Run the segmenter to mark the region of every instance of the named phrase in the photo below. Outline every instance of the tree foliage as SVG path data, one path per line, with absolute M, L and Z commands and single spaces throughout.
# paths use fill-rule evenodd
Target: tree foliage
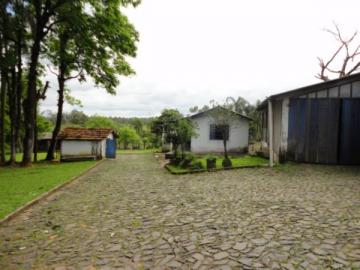
M 118 139 L 121 144 L 123 144 L 124 148 L 124 149 L 128 149 L 129 145 L 132 145 L 133 149 L 134 147 L 135 146 L 141 144 L 141 139 L 139 135 L 133 127 L 126 125 L 127 126 L 122 126 L 118 131 L 119 135 L 119 139 Z
M 345 37 L 338 25 L 334 22 L 334 30 L 329 29 L 325 29 L 325 31 L 332 35 L 338 44 L 336 49 L 334 53 L 326 61 L 322 58 L 318 56 L 320 71 L 315 77 L 323 81 L 327 81 L 330 80 L 330 74 L 332 74 L 339 78 L 342 78 L 350 75 L 360 70 L 360 45 L 359 40 L 356 40 L 359 31 L 355 31 L 350 37 Z
M 163 142 L 171 143 L 172 144 L 175 155 L 177 155 L 179 146 L 181 147 L 182 155 L 184 156 L 185 149 L 185 145 L 189 142 L 192 136 L 196 136 L 195 128 L 192 123 L 181 114 L 178 110 L 172 109 L 165 109 L 158 118 L 154 121 L 152 125 L 152 129 L 153 133 L 157 135 L 162 137 Z
M 0 1 L 0 155 L 0 162 L 5 162 L 5 146 L 10 144 L 11 160 L 14 160 L 16 148 L 23 150 L 23 164 L 28 165 L 31 161 L 31 156 L 36 144 L 37 132 L 42 130 L 39 126 L 43 119 L 39 118 L 37 110 L 39 101 L 46 98 L 47 91 L 58 88 L 58 111 L 53 132 L 53 141 L 55 141 L 62 123 L 62 106 L 65 101 L 73 105 L 81 105 L 80 101 L 71 96 L 70 89 L 66 89 L 66 80 L 77 79 L 82 82 L 91 77 L 95 85 L 104 88 L 109 94 L 116 94 L 116 88 L 120 81 L 120 76 L 128 76 L 135 73 L 127 61 L 128 57 L 136 57 L 136 44 L 139 39 L 138 33 L 123 12 L 123 7 L 130 6 L 136 7 L 142 1 L 136 0 L 41 0 L 35 1 L 21 0 Z M 42 88 L 39 84 L 39 80 L 46 71 L 44 63 L 48 63 L 48 71 L 56 74 L 58 81 L 58 87 L 49 87 L 49 83 L 43 83 Z M 83 125 L 83 120 L 77 125 Z
M 183 159 L 185 158 L 186 144 L 191 141 L 191 138 L 197 136 L 196 129 L 193 122 L 190 120 L 186 118 L 181 118 L 183 119 L 180 119 L 176 127 L 176 130 L 177 140 L 179 143 L 181 150 L 181 155 Z
M 85 124 L 85 127 L 90 128 L 110 128 L 114 130 L 115 131 L 117 130 L 117 126 L 115 122 L 109 118 L 97 115 L 89 117 Z

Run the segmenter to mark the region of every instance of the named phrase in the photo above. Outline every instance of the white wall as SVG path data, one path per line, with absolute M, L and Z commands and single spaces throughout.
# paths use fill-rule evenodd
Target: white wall
M 282 102 L 282 117 L 281 122 L 282 120 L 281 139 L 280 150 L 283 154 L 284 153 L 287 151 L 288 137 L 288 131 L 289 113 L 289 98 L 285 98 Z
M 197 128 L 198 136 L 191 139 L 191 151 L 195 153 L 224 152 L 223 140 L 210 140 L 210 125 L 214 123 L 213 119 L 209 116 L 203 115 L 192 120 Z M 228 151 L 240 151 L 248 147 L 249 129 L 249 121 L 246 119 L 240 117 L 230 125 L 229 136 L 229 140 L 227 145 Z
M 61 155 L 64 156 L 79 156 L 94 155 L 98 157 L 105 157 L 105 148 L 103 145 L 105 140 L 101 141 L 94 141 L 72 140 L 63 140 L 61 143 Z

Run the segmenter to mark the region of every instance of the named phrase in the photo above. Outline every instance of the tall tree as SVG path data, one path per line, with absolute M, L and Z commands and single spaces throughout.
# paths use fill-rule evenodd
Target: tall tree
M 25 5 L 23 0 L 16 0 L 15 3 L 14 8 L 16 16 L 15 27 L 16 25 L 16 53 L 17 65 L 16 88 L 16 103 L 15 101 L 16 108 L 13 109 L 16 111 L 16 117 L 14 131 L 14 138 L 15 144 L 19 145 L 20 137 L 20 132 L 22 112 L 23 83 L 23 60 L 22 62 L 23 55 L 26 51 L 27 45 L 26 30 L 26 18 L 25 20 L 27 9 L 26 11 Z
M 23 165 L 29 165 L 31 162 L 31 156 L 33 151 L 36 120 L 37 94 L 37 85 L 39 61 L 42 45 L 49 32 L 56 23 L 55 16 L 59 8 L 65 4 L 70 5 L 78 3 L 80 1 L 72 0 L 34 0 L 29 2 L 31 14 L 30 13 L 31 36 L 32 44 L 30 48 L 30 53 L 28 77 L 27 81 L 26 98 L 24 101 L 24 127 L 25 133 L 23 149 Z
M 356 72 L 360 69 L 360 44 L 358 40 L 356 43 L 356 38 L 359 34 L 356 30 L 350 37 L 346 38 L 341 31 L 338 25 L 334 23 L 335 30 L 326 29 L 326 31 L 332 35 L 338 43 L 337 48 L 330 58 L 326 61 L 322 58 L 318 57 L 320 72 L 315 77 L 323 81 L 330 81 L 329 74 L 336 74 L 338 78 L 342 78 L 350 75 Z M 339 67 L 334 67 L 334 63 L 339 63 Z
M 41 81 L 39 80 L 38 79 L 38 84 L 39 88 L 37 89 L 36 96 L 36 101 L 35 118 L 34 137 L 34 144 L 33 149 L 34 159 L 33 157 L 34 162 L 37 162 L 38 161 L 37 157 L 38 149 L 38 131 L 39 133 L 38 126 L 38 104 L 40 100 L 45 100 L 46 98 L 46 94 L 49 87 L 49 81 L 46 81 L 46 82 L 45 86 L 43 86 Z
M 56 74 L 58 81 L 58 109 L 56 123 L 53 131 L 51 143 L 47 155 L 48 160 L 53 159 L 56 146 L 56 139 L 61 128 L 63 106 L 65 95 L 65 84 L 68 80 L 77 78 L 81 81 L 85 80 L 87 75 L 92 77 L 97 85 L 102 86 L 111 94 L 116 94 L 115 88 L 119 83 L 117 76 L 122 75 L 127 76 L 133 74 L 134 72 L 126 61 L 125 56 L 135 56 L 136 50 L 135 44 L 138 39 L 138 34 L 134 28 L 120 10 L 120 6 L 130 4 L 136 6 L 139 1 L 123 1 L 114 0 L 110 1 L 106 1 L 101 5 L 97 2 L 90 2 L 92 8 L 91 12 L 85 11 L 82 5 L 68 9 L 64 5 L 60 10 L 59 15 L 61 23 L 58 24 L 56 35 L 53 36 L 51 46 L 49 46 L 49 55 L 53 63 L 59 68 Z M 71 74 L 76 71 L 76 75 Z
M 8 52 L 10 60 L 7 64 L 9 69 L 8 96 L 8 108 L 10 120 L 10 153 L 9 164 L 14 164 L 16 160 L 16 147 L 19 141 L 19 137 L 22 111 L 21 106 L 23 91 L 23 83 L 22 60 L 25 49 L 26 40 L 25 35 L 26 31 L 25 22 L 25 6 L 23 0 L 15 0 L 13 1 L 7 1 L 10 3 L 6 10 L 10 10 L 13 12 L 9 12 L 9 23 L 5 22 L 4 28 L 6 28 L 6 36 L 9 46 Z
M 9 50 L 8 46 L 9 28 L 9 14 L 7 11 L 8 5 L 8 1 L 0 1 L 0 46 L 0 74 L 1 78 L 0 95 L 0 163 L 5 163 L 5 115 L 6 99 L 7 91 L 9 87 L 9 80 L 8 76 L 9 70 Z

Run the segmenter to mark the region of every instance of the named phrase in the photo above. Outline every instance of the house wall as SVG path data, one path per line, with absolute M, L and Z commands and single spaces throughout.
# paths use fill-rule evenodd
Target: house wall
M 278 162 L 281 157 L 281 155 L 285 155 L 287 150 L 288 138 L 289 104 L 289 98 L 284 98 L 284 99 L 272 101 L 273 115 L 273 151 L 274 155 L 273 157 L 275 162 Z M 269 150 L 267 121 L 265 121 L 263 127 L 261 150 L 266 157 Z M 263 115 L 267 115 L 267 106 L 262 112 Z
M 289 98 L 286 98 L 282 100 L 282 115 L 281 120 L 282 122 L 281 127 L 281 134 L 280 153 L 286 153 L 287 149 L 288 141 L 288 135 L 289 115 Z
M 279 159 L 281 141 L 282 123 L 282 101 L 274 101 L 272 102 L 273 114 L 273 142 L 274 160 L 276 163 Z
M 99 157 L 97 158 L 101 158 L 105 156 L 104 144 L 105 140 L 101 141 L 95 141 L 75 140 L 63 140 L 61 143 L 61 155 L 64 156 L 86 156 L 93 155 Z
M 203 153 L 218 152 L 220 153 L 224 151 L 223 140 L 210 140 L 210 125 L 214 124 L 214 120 L 210 117 L 205 115 L 200 117 L 193 119 L 192 120 L 197 128 L 198 136 L 191 139 L 191 151 L 195 153 Z M 232 124 L 230 125 L 228 146 L 228 150 L 235 152 L 242 151 L 246 150 L 248 146 L 249 132 L 249 122 L 247 119 L 238 117 L 238 120 L 234 120 Z

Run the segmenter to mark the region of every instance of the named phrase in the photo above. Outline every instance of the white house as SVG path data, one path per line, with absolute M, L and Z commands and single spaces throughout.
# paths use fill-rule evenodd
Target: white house
M 224 132 L 220 132 L 220 128 L 224 126 L 227 128 L 226 136 L 228 137 L 227 144 L 227 150 L 230 152 L 246 152 L 248 147 L 249 133 L 249 124 L 250 118 L 233 111 L 228 110 L 227 115 L 228 121 L 222 121 L 215 117 L 216 114 L 214 110 L 227 110 L 224 108 L 219 106 L 209 110 L 195 114 L 189 117 L 195 126 L 196 128 L 197 136 L 191 137 L 191 147 L 190 145 L 191 152 L 198 153 L 219 153 L 224 152 L 223 137 Z
M 116 139 L 117 135 L 112 129 L 104 128 L 65 128 L 59 133 L 58 139 L 61 144 L 60 148 L 62 160 L 77 159 L 91 159 L 114 158 L 116 157 Z

